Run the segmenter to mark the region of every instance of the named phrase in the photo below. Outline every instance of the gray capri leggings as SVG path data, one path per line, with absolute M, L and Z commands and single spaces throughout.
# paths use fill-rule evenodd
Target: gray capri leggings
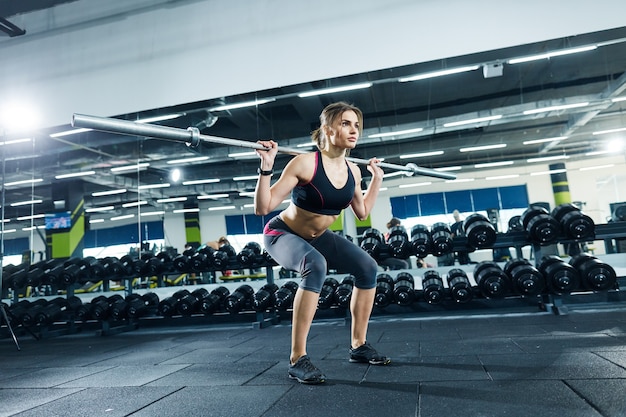
M 325 280 L 328 269 L 335 269 L 340 272 L 352 274 L 355 278 L 355 287 L 362 289 L 371 289 L 375 287 L 378 268 L 377 264 L 373 258 L 358 246 L 344 237 L 327 230 L 318 237 L 311 240 L 307 240 L 295 234 L 284 222 L 280 217 L 276 216 L 267 223 L 264 230 L 264 242 L 266 250 L 278 264 L 287 269 L 297 271 L 301 274 L 302 278 L 299 288 L 319 293 Z

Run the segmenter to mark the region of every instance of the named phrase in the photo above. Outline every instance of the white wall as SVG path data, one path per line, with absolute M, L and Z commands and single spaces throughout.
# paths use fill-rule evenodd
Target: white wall
M 79 0 L 51 9 L 15 17 L 11 22 L 27 30 L 26 36 L 0 40 L 0 107 L 14 100 L 29 102 L 39 110 L 39 126 L 46 127 L 69 124 L 73 112 L 107 116 L 179 104 L 293 84 L 410 64 L 623 26 L 623 0 L 598 0 L 594 2 L 563 0 L 528 0 L 524 2 L 485 0 L 478 2 L 463 1 L 361 0 L 303 2 L 287 0 L 183 0 L 175 2 L 162 0 Z M 105 19 L 107 8 L 123 11 Z M 339 47 L 347 41 L 351 48 Z

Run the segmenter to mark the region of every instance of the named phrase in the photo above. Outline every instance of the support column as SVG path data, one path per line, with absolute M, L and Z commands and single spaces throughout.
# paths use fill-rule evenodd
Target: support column
M 192 247 L 197 248 L 202 244 L 200 226 L 199 215 L 199 211 L 194 212 L 190 211 L 184 213 L 186 240 L 187 244 L 192 245 Z M 189 209 L 198 208 L 186 204 L 184 209 Z
M 564 171 L 551 174 L 551 179 L 553 191 L 555 202 L 555 207 L 565 203 L 571 203 L 571 197 L 568 184 L 567 174 L 565 170 L 565 163 L 557 163 L 549 165 L 549 171 L 562 170 Z
M 82 181 L 71 180 L 69 181 L 61 181 L 52 185 L 52 199 L 55 203 L 55 213 L 47 213 L 47 217 L 51 219 L 57 216 L 58 222 L 47 222 L 46 233 L 46 254 L 48 259 L 53 258 L 59 258 L 63 259 L 75 257 L 83 257 L 85 227 L 84 204 L 84 194 Z M 64 212 L 69 214 L 69 225 L 61 219 Z

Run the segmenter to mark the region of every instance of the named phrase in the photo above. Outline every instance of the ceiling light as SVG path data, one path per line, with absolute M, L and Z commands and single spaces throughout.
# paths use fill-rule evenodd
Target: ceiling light
M 585 156 L 594 156 L 603 155 L 611 153 L 609 150 L 602 150 L 598 151 L 594 151 L 585 153 Z
M 406 177 L 406 173 L 403 171 L 396 171 L 392 172 L 383 174 L 383 178 L 388 178 L 398 176 Z
M 187 197 L 171 197 L 173 198 L 169 198 L 157 199 L 156 202 L 159 203 L 164 203 L 179 202 L 186 201 L 187 199 Z
M 225 193 L 221 194 L 217 194 L 205 195 L 199 195 L 196 197 L 198 200 L 211 199 L 225 198 L 229 197 L 229 194 Z
M 578 103 L 565 105 L 551 106 L 547 107 L 528 110 L 524 111 L 522 114 L 527 115 L 545 112 L 555 111 L 574 108 L 585 107 L 589 105 L 589 102 L 584 102 L 582 103 Z
M 255 192 L 240 192 L 238 195 L 241 197 L 253 197 L 255 196 Z
M 515 161 L 503 161 L 499 162 L 495 162 L 476 164 L 475 163 L 474 168 L 484 168 L 493 167 L 504 166 L 513 165 Z
M 119 189 L 115 190 L 111 190 L 98 192 L 93 192 L 91 195 L 95 197 L 99 196 L 103 196 L 119 194 L 125 193 L 128 190 L 124 189 Z
M 140 190 L 145 189 L 149 189 L 166 188 L 172 186 L 168 183 L 160 183 L 156 184 L 151 184 L 139 185 L 138 188 Z
M 76 177 L 92 175 L 96 174 L 94 173 L 96 172 L 92 170 L 90 171 L 86 171 L 71 173 L 66 174 L 62 174 L 55 176 L 55 179 L 62 179 Z
M 298 97 L 303 98 L 313 96 L 349 91 L 368 88 L 372 86 L 371 82 L 366 83 L 361 83 L 347 86 L 330 88 L 323 89 L 306 92 L 298 94 Z
M 72 135 L 91 131 L 93 129 L 85 128 L 81 128 L 77 129 L 74 129 L 66 131 L 64 131 L 48 135 L 53 138 L 54 138 Z
M 0 146 L 7 145 L 17 144 L 20 143 L 29 142 L 33 139 L 29 138 L 23 138 L 21 139 L 17 139 L 4 141 L 0 142 Z
M 538 172 L 534 172 L 529 175 L 533 176 L 550 174 L 554 174 L 567 172 L 567 170 L 565 169 L 555 169 L 557 170 L 542 171 Z
M 399 82 L 407 82 L 420 80 L 437 77 L 471 71 L 477 70 L 481 66 L 477 65 L 468 66 L 455 68 L 425 73 L 398 79 Z
M 317 146 L 313 143 L 303 143 L 305 144 L 300 144 L 296 145 L 296 148 L 309 147 Z
M 103 206 L 101 207 L 97 207 L 89 208 L 85 209 L 85 212 L 89 213 L 90 212 L 100 212 L 113 210 L 116 208 L 113 206 Z
M 430 185 L 433 183 L 431 182 L 420 182 L 422 183 L 417 183 L 405 184 L 399 185 L 398 188 L 406 188 L 424 186 Z
M 540 54 L 517 58 L 511 59 L 506 62 L 509 64 L 515 64 L 544 59 L 571 54 L 588 51 L 594 50 L 598 47 L 595 45 L 590 45 L 581 47 L 564 49 L 556 51 Z
M 619 152 L 623 149 L 624 145 L 622 141 L 618 139 L 614 139 L 607 143 L 606 147 L 609 152 Z
M 0 223 L 7 223 L 11 221 L 10 219 L 2 219 L 1 218 Z
M 253 208 L 254 206 L 254 204 L 252 203 L 247 203 L 249 204 L 244 204 L 243 207 L 246 208 Z
M 24 180 L 12 182 L 8 182 L 4 184 L 6 188 L 7 187 L 16 185 L 31 184 L 37 183 L 43 181 L 43 179 L 32 179 L 28 180 Z
M 0 234 L 5 234 L 12 233 L 16 232 L 16 229 L 6 229 L 2 231 L 0 231 Z
M 488 121 L 497 120 L 503 117 L 502 115 L 493 115 L 495 116 L 490 116 L 471 119 L 461 121 L 446 123 L 442 126 L 447 127 L 451 127 L 463 125 L 468 124 L 479 123 Z
M 203 179 L 195 180 L 183 181 L 182 184 L 185 185 L 193 185 L 204 184 L 220 182 L 220 179 L 212 178 L 214 179 Z
M 398 136 L 407 134 L 418 133 L 424 130 L 423 128 L 416 128 L 412 129 L 409 129 L 397 131 L 381 133 L 374 134 L 367 136 L 370 138 L 378 138 L 383 137 Z
M 198 212 L 201 210 L 198 208 L 189 208 L 185 209 L 181 209 L 173 210 L 173 213 L 187 213 Z
M 607 130 L 593 132 L 592 135 L 601 135 L 606 134 L 619 132 L 624 131 L 626 131 L 626 127 L 622 128 L 619 128 Z
M 599 169 L 610 168 L 614 166 L 614 164 L 608 164 L 604 165 L 594 166 L 581 168 L 578 170 L 582 171 L 586 171 Z
M 122 204 L 122 207 L 125 208 L 134 207 L 143 205 L 148 204 L 148 202 L 144 200 L 140 201 L 132 202 Z
M 241 108 L 250 107 L 261 105 L 266 103 L 276 101 L 272 98 L 270 99 L 263 99 L 231 104 L 218 106 L 208 109 L 209 112 L 214 111 L 222 111 Z
M 445 167 L 437 168 L 437 171 L 447 172 L 448 171 L 457 171 L 462 169 L 462 166 L 451 166 L 449 167 Z
M 173 114 L 157 116 L 146 118 L 136 120 L 136 123 L 150 123 L 162 121 L 171 120 L 180 117 L 184 115 L 184 113 L 175 113 Z
M 165 162 L 168 164 L 184 164 L 188 163 L 204 161 L 209 159 L 209 157 L 207 156 L 199 156 L 197 157 L 193 157 L 182 159 L 178 159 L 172 160 Z
M 549 138 L 539 139 L 525 141 L 524 140 L 523 145 L 528 145 L 541 143 L 557 141 L 568 139 L 568 137 L 566 136 L 560 136 L 558 137 L 553 137 Z
M 520 176 L 519 174 L 512 174 L 508 175 L 506 175 L 487 177 L 484 179 L 488 180 L 492 180 L 507 179 L 516 178 Z
M 131 170 L 137 170 L 148 167 L 151 164 L 147 163 L 141 163 L 133 165 L 125 166 L 110 168 L 111 172 L 119 172 Z
M 459 149 L 460 152 L 470 152 L 487 150 L 494 149 L 503 148 L 507 146 L 507 144 L 503 143 L 499 144 L 487 145 L 473 147 L 463 148 Z
M 254 175 L 250 175 L 252 176 L 243 176 L 235 177 L 234 176 L 233 181 L 241 181 L 250 180 L 254 180 L 258 179 L 258 176 Z
M 18 202 L 12 203 L 9 205 L 13 207 L 19 206 L 28 205 L 38 204 L 43 202 L 44 201 L 39 199 L 37 200 L 31 200 Z
M 38 215 L 33 215 L 17 217 L 16 219 L 19 221 L 36 219 L 45 217 L 45 214 L 36 214 Z
M 256 151 L 245 151 L 247 152 L 242 152 L 230 153 L 226 156 L 234 158 L 241 157 L 255 156 L 257 155 Z
M 431 156 L 440 155 L 444 154 L 444 151 L 439 150 L 441 151 L 434 151 L 421 153 L 411 154 L 400 155 L 399 158 L 402 159 L 407 159 L 425 157 Z
M 106 220 L 104 219 L 90 219 L 89 222 L 89 224 L 100 223 L 102 223 Z
M 170 176 L 171 180 L 175 183 L 179 181 L 182 175 L 181 170 L 177 168 L 176 168 L 171 171 Z
M 623 97 L 617 97 L 612 99 L 612 102 L 617 102 L 626 101 L 626 96 L 621 96 Z
M 228 210 L 237 208 L 235 207 L 237 206 L 231 205 L 229 206 L 211 207 L 208 208 L 209 211 Z
M 115 221 L 132 218 L 136 215 L 132 214 L 127 214 L 129 215 L 124 215 L 113 217 L 110 218 L 111 221 Z
M 44 229 L 45 227 L 45 225 L 40 225 L 36 226 L 26 227 L 22 228 L 22 231 L 31 231 L 37 229 Z
M 165 214 L 165 211 L 154 211 L 150 212 L 143 212 L 141 213 L 141 217 L 148 216 L 162 215 Z
M 533 158 L 527 159 L 527 163 L 542 162 L 557 160 L 564 159 L 569 159 L 569 156 L 565 155 L 559 155 L 557 156 L 543 157 Z
M 468 179 L 463 179 L 447 180 L 444 182 L 449 183 L 458 183 L 471 182 L 475 180 L 474 178 L 466 178 Z

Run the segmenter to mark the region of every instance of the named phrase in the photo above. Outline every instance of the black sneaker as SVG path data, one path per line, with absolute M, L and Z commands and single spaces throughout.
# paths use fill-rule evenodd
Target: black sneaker
M 377 352 L 369 343 L 365 342 L 364 344 L 355 349 L 355 348 L 350 347 L 349 351 L 350 357 L 349 361 L 355 363 L 368 363 L 372 365 L 386 365 L 390 363 L 391 359 Z
M 320 384 L 325 382 L 326 377 L 317 367 L 312 364 L 308 355 L 303 355 L 297 360 L 295 364 L 289 366 L 288 374 L 291 379 L 295 379 L 299 382 L 305 384 Z

